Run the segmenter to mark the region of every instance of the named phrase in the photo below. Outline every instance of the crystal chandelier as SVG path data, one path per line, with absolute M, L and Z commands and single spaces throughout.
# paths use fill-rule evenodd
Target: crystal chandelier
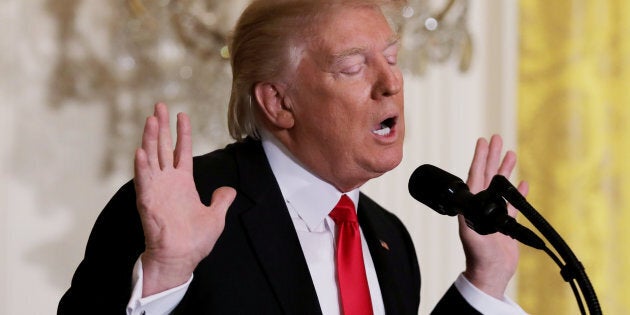
M 467 14 L 468 0 L 454 0 L 442 1 L 443 7 L 437 10 L 433 8 L 435 1 L 423 0 L 410 0 L 408 5 L 403 8 L 402 15 L 402 39 L 401 66 L 415 74 L 423 74 L 430 64 L 443 63 L 453 58 L 458 58 L 459 71 L 465 72 L 469 69 L 472 56 L 472 39 L 467 27 Z

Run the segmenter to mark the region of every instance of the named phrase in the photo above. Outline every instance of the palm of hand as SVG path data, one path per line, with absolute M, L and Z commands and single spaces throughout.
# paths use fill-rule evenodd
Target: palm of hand
M 519 257 L 518 243 L 514 239 L 500 233 L 496 233 L 488 235 L 480 235 L 466 226 L 464 219 L 460 215 L 459 222 L 459 230 L 466 257 L 466 270 L 464 274 L 468 280 L 478 288 L 490 295 L 499 298 L 503 298 L 506 287 L 516 270 Z M 476 193 L 488 187 L 493 176 L 497 174 L 509 177 L 516 164 L 516 155 L 509 150 L 501 162 L 502 139 L 498 136 L 493 136 L 489 144 L 485 139 L 480 139 L 477 144 L 467 183 L 472 193 Z M 527 183 L 521 182 L 518 189 L 523 194 L 527 193 Z M 514 217 L 516 213 L 516 209 L 509 205 L 508 214 Z
M 224 227 L 226 213 L 236 194 L 234 188 L 224 187 L 218 188 L 213 194 L 210 206 L 205 206 L 201 201 L 195 185 L 192 173 L 192 150 L 190 121 L 185 114 L 178 115 L 177 132 L 177 144 L 173 152 L 170 133 L 167 108 L 164 104 L 157 104 L 154 115 L 147 118 L 142 140 L 142 147 L 136 151 L 134 184 L 136 189 L 136 201 L 144 232 L 146 248 L 142 256 L 143 275 L 143 297 L 169 289 L 186 282 L 200 261 L 208 255 L 214 246 Z
M 146 242 L 146 253 L 163 262 L 190 262 L 195 264 L 208 255 L 223 229 L 224 220 L 222 216 L 207 208 L 200 200 L 191 174 L 187 171 L 171 168 L 170 169 L 158 171 L 147 180 L 143 191 L 138 192 L 138 207 L 142 219 Z

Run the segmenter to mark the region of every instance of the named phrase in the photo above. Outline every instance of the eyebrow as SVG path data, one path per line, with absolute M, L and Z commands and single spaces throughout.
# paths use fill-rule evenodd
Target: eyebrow
M 400 46 L 400 43 L 401 37 L 399 34 L 395 34 L 388 40 L 388 44 L 385 49 L 385 50 L 393 46 Z
M 340 63 L 343 60 L 351 56 L 355 55 L 359 55 L 363 53 L 366 49 L 363 47 L 355 47 L 343 51 L 339 53 L 333 54 L 328 57 L 328 63 L 332 65 Z
M 388 41 L 388 46 L 387 44 L 386 49 L 395 45 L 399 45 L 400 43 L 401 37 L 399 34 L 395 34 L 391 36 Z

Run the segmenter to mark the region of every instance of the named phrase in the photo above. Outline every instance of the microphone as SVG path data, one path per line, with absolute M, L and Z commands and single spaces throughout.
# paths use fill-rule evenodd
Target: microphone
M 425 164 L 418 167 L 412 174 L 409 181 L 408 188 L 412 197 L 439 213 L 445 215 L 454 216 L 458 214 L 463 215 L 467 226 L 482 235 L 492 234 L 498 231 L 534 248 L 541 249 L 545 248 L 544 242 L 533 232 L 520 224 L 512 217 L 507 214 L 507 204 L 503 197 L 489 189 L 472 195 L 467 185 L 460 178 L 432 165 Z

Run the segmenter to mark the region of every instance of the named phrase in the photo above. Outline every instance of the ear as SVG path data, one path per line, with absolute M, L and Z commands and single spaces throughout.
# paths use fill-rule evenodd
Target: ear
M 290 107 L 285 104 L 285 88 L 279 85 L 267 82 L 260 82 L 255 85 L 254 92 L 256 99 L 262 113 L 269 122 L 274 126 L 281 129 L 288 129 L 294 126 L 294 117 Z

